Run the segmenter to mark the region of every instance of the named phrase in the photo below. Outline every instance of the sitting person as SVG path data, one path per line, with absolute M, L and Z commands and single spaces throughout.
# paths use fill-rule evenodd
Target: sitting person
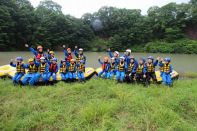
M 120 61 L 117 68 L 116 76 L 116 80 L 120 82 L 123 82 L 125 77 L 125 72 L 127 68 L 127 64 L 124 60 L 124 57 L 120 57 Z
M 66 60 L 61 60 L 60 65 L 60 74 L 63 81 L 67 80 L 68 78 L 68 72 Z
M 84 60 L 80 60 L 80 62 L 81 63 L 77 64 L 77 72 L 78 80 L 81 82 L 85 81 L 84 72 L 85 74 L 85 61 Z
M 15 61 L 16 59 L 16 64 L 13 63 L 13 59 L 11 59 L 10 66 L 15 67 L 16 67 L 16 72 L 13 78 L 12 79 L 14 84 L 19 84 L 20 79 L 25 75 L 25 66 L 23 62 L 23 58 L 21 57 L 16 57 Z
M 49 80 L 52 75 L 53 81 L 56 81 L 56 74 L 58 71 L 58 69 L 57 58 L 53 58 L 51 61 L 51 62 L 47 60 L 47 61 L 49 65 L 49 69 L 48 78 Z

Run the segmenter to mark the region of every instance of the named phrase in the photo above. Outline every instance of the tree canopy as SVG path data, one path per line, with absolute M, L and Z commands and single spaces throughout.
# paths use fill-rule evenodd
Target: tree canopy
M 170 3 L 161 7 L 155 6 L 149 8 L 146 15 L 142 15 L 140 9 L 121 9 L 113 7 L 103 7 L 94 13 L 86 13 L 79 19 L 72 16 L 62 14 L 62 6 L 50 0 L 41 1 L 37 8 L 34 8 L 28 0 L 1 0 L 0 5 L 0 51 L 11 50 L 24 50 L 24 44 L 27 43 L 33 46 L 40 44 L 47 48 L 58 49 L 63 43 L 70 47 L 77 45 L 86 49 L 87 50 L 92 50 L 96 48 L 98 51 L 108 47 L 115 49 L 122 49 L 138 45 L 142 46 L 149 42 L 158 41 L 158 40 L 173 43 L 178 40 L 189 37 L 193 38 L 197 38 L 197 0 L 192 0 L 188 3 L 180 4 Z

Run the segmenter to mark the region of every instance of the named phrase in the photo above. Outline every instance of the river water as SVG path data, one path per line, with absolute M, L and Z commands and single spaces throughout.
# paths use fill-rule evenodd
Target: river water
M 172 61 L 172 65 L 175 70 L 180 73 L 189 73 L 193 72 L 197 73 L 197 55 L 195 54 L 190 55 L 188 54 L 168 54 L 150 53 L 132 53 L 133 56 L 138 59 L 141 57 L 146 57 L 150 55 L 154 56 L 156 58 L 157 56 L 166 57 L 171 57 Z M 0 52 L 0 66 L 7 64 L 9 64 L 10 60 L 10 59 L 14 59 L 16 56 L 20 56 L 24 57 L 26 63 L 28 59 L 29 58 L 33 57 L 32 53 L 30 52 Z M 98 62 L 98 57 L 101 56 L 108 56 L 108 53 L 106 52 L 85 52 L 84 54 L 86 55 L 87 59 L 87 66 L 92 67 L 96 69 L 96 68 L 100 67 L 100 66 Z M 64 56 L 63 52 L 55 52 L 56 57 L 60 60 L 60 59 L 64 58 Z

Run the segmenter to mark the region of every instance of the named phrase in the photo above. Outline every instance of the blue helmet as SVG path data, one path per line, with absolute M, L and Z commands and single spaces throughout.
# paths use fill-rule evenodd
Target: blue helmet
M 85 61 L 84 60 L 80 60 L 80 63 L 85 63 Z
M 164 61 L 171 62 L 171 58 L 167 57 L 164 59 Z
M 155 60 L 154 59 L 154 57 L 152 56 L 148 56 L 147 59 Z
M 23 61 L 23 58 L 21 57 L 16 57 L 16 60 L 19 61 Z
M 53 58 L 52 61 L 56 61 L 57 63 L 57 58 Z
M 146 62 L 145 58 L 141 58 L 139 59 L 143 61 L 144 64 Z

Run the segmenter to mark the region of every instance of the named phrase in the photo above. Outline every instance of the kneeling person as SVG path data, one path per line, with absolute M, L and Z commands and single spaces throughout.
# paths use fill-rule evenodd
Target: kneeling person
M 68 75 L 68 76 L 71 81 L 74 81 L 76 78 L 76 60 L 75 59 L 71 59 L 70 62 L 69 64 L 68 62 L 68 72 L 69 70 Z
M 80 60 L 80 62 L 81 63 L 77 64 L 77 74 L 79 81 L 85 81 L 84 72 L 85 74 L 85 61 L 84 60 Z
M 60 65 L 60 74 L 63 81 L 67 80 L 68 78 L 67 65 L 66 60 L 61 60 Z
M 28 72 L 25 76 L 22 81 L 23 84 L 26 85 L 28 84 L 32 86 L 35 84 L 36 80 L 37 73 L 39 65 L 39 63 L 35 62 L 33 58 L 31 58 L 27 61 L 30 63 L 26 64 L 25 63 L 25 68 L 29 69 L 28 70 Z
M 124 62 L 124 57 L 120 57 L 120 61 L 118 65 L 118 68 L 116 74 L 116 80 L 122 82 L 124 81 L 125 76 L 125 72 L 127 68 L 127 65 L 125 61 Z
M 41 57 L 40 60 L 40 61 L 38 69 L 37 77 L 36 78 L 36 82 L 38 82 L 41 77 L 42 79 L 42 81 L 46 83 L 48 82 L 49 67 L 48 63 L 46 62 L 45 57 Z
M 57 58 L 53 58 L 51 61 L 51 62 L 47 60 L 47 61 L 49 65 L 49 71 L 48 78 L 49 80 L 52 75 L 53 81 L 56 81 L 56 74 L 58 71 L 58 69 Z
M 145 83 L 145 77 L 146 71 L 144 67 L 146 66 L 144 66 L 145 62 L 145 59 L 144 58 L 140 58 L 136 72 L 136 79 L 137 83 L 143 82 L 144 85 Z

